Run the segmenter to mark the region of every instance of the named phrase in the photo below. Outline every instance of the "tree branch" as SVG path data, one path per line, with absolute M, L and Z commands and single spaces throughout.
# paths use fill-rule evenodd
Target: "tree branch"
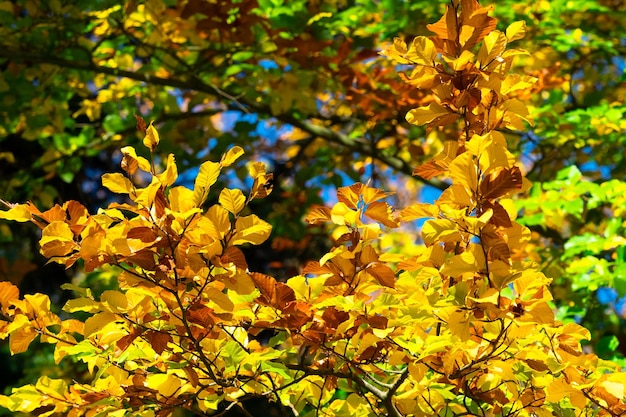
M 300 119 L 289 113 L 273 115 L 268 107 L 243 99 L 238 98 L 210 83 L 204 81 L 193 75 L 187 80 L 154 76 L 150 74 L 99 65 L 91 61 L 89 57 L 82 61 L 66 59 L 62 57 L 45 55 L 4 49 L 0 49 L 0 58 L 11 59 L 9 60 L 49 64 L 65 68 L 104 74 L 131 79 L 153 85 L 166 86 L 186 90 L 192 90 L 224 98 L 234 103 L 236 107 L 247 113 L 251 110 L 267 116 L 273 117 L 282 122 L 299 128 L 313 135 L 342 146 L 353 151 L 372 156 L 377 160 L 394 169 L 412 177 L 412 167 L 405 161 L 396 157 L 382 154 L 367 141 L 355 139 L 327 127 L 318 125 L 308 120 Z M 443 181 L 435 180 L 426 180 L 419 177 L 413 177 L 418 181 L 435 188 L 443 190 L 449 185 Z

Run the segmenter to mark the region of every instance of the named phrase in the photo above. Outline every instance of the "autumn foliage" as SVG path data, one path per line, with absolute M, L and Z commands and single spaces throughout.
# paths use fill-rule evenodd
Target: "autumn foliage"
M 261 162 L 249 162 L 250 190 L 224 188 L 215 202 L 207 197 L 218 179 L 244 152 L 235 145 L 217 162 L 206 161 L 200 167 L 192 189 L 176 184 L 178 171 L 174 154 L 168 157 L 163 170 L 132 147 L 122 148 L 121 173 L 104 174 L 102 184 L 122 200 L 91 214 L 80 202 L 72 201 L 41 211 L 32 204 L 8 204 L 0 219 L 33 223 L 41 229 L 41 253 L 52 262 L 85 269 L 113 268 L 119 287 L 95 296 L 90 289 L 68 284 L 76 296 L 56 315 L 46 294 L 20 295 L 16 285 L 0 282 L 0 336 L 8 339 L 12 354 L 25 353 L 34 339 L 53 344 L 56 363 L 71 360 L 87 363 L 91 380 L 82 382 L 42 377 L 34 384 L 15 389 L 10 396 L 0 396 L 0 405 L 16 412 L 76 416 L 170 416 L 177 408 L 209 416 L 223 403 L 235 406 L 248 395 L 261 395 L 280 405 L 285 415 L 490 416 L 625 415 L 626 376 L 617 365 L 582 350 L 581 343 L 591 336 L 581 325 L 556 321 L 551 305 L 550 279 L 540 272 L 529 251 L 530 230 L 516 221 L 517 213 L 512 198 L 531 187 L 501 132 L 533 123 L 524 101 L 536 78 L 511 72 L 513 59 L 527 52 L 509 46 L 526 34 L 524 22 L 513 23 L 503 32 L 496 30 L 496 20 L 475 0 L 452 1 L 441 19 L 427 28 L 435 35 L 394 40 L 382 53 L 398 66 L 402 79 L 415 89 L 432 91 L 434 99 L 426 105 L 407 112 L 409 123 L 456 132 L 456 140 L 447 141 L 441 153 L 414 170 L 414 176 L 445 179 L 450 184 L 433 204 L 416 202 L 403 208 L 393 208 L 385 201 L 389 193 L 362 183 L 338 189 L 334 207 L 316 206 L 305 219 L 310 225 L 333 225 L 334 247 L 319 260 L 307 263 L 298 275 L 284 281 L 250 270 L 241 247 L 261 244 L 270 236 L 271 226 L 250 211 L 249 203 L 265 198 L 272 190 L 272 176 Z M 381 242 L 422 218 L 421 245 L 412 251 Z M 153 157 L 159 142 L 157 128 L 140 120 L 145 136 L 143 143 Z M 268 340 L 258 336 L 264 331 L 272 334 Z

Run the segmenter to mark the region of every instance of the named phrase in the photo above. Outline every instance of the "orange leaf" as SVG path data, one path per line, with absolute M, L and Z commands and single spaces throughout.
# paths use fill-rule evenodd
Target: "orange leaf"
M 366 272 L 373 276 L 381 285 L 391 288 L 394 288 L 395 284 L 395 274 L 392 269 L 385 265 L 380 263 L 376 263 L 366 268 Z
M 382 224 L 387 227 L 393 228 L 399 225 L 398 221 L 393 217 L 391 207 L 388 203 L 382 202 L 373 202 L 368 205 L 364 213 L 368 217 Z
M 242 251 L 238 248 L 233 246 L 229 246 L 226 250 L 222 256 L 221 261 L 224 263 L 233 263 L 236 267 L 244 270 L 248 269 L 248 265 L 245 256 Z
M 439 21 L 434 24 L 430 24 L 426 25 L 427 29 L 432 32 L 436 34 L 440 38 L 446 40 L 451 40 L 453 41 L 457 39 L 457 17 L 456 10 L 449 5 L 446 8 L 445 14 L 441 17 Z
M 306 222 L 312 224 L 317 224 L 329 221 L 331 221 L 331 209 L 327 207 L 319 205 L 314 205 L 310 210 L 308 214 L 305 219 Z
M 19 299 L 19 290 L 16 286 L 9 282 L 1 281 L 0 284 L 0 306 L 2 309 L 2 311 L 6 311 L 11 301 Z
M 442 167 L 438 162 L 432 160 L 428 162 L 415 168 L 412 173 L 413 176 L 419 176 L 424 179 L 429 180 L 433 178 L 446 172 L 447 168 Z
M 437 216 L 439 212 L 438 207 L 432 204 L 422 203 L 415 203 L 401 210 L 400 217 L 402 221 L 411 221 L 416 219 L 425 218 L 429 218 Z

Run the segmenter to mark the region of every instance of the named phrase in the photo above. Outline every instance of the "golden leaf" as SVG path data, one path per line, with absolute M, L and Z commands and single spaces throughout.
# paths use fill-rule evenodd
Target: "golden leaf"
M 409 60 L 413 63 L 422 65 L 433 66 L 435 65 L 435 60 L 437 53 L 434 43 L 427 37 L 423 36 L 418 36 L 413 39 L 411 46 L 405 56 Z
M 74 234 L 70 228 L 65 222 L 59 221 L 53 221 L 43 229 L 40 241 L 41 251 L 42 255 L 49 258 L 64 256 L 70 253 L 75 249 L 78 249 L 78 245 L 74 242 Z
M 270 224 L 262 220 L 256 215 L 252 214 L 252 215 L 237 218 L 235 226 L 236 232 L 233 237 L 232 242 L 233 245 L 240 245 L 246 243 L 250 243 L 256 245 L 263 243 L 269 236 L 272 229 Z
M 18 331 L 11 332 L 9 336 L 9 348 L 12 355 L 13 355 L 27 351 L 32 341 L 37 337 L 38 333 L 31 327 L 20 328 Z
M 146 134 L 143 140 L 143 144 L 152 152 L 154 151 L 160 140 L 159 135 L 156 129 L 153 125 L 152 120 L 146 130 Z
M 219 164 L 223 167 L 227 167 L 233 164 L 240 156 L 244 154 L 244 149 L 239 146 L 234 146 L 234 147 L 230 149 L 223 155 Z
M 422 218 L 430 218 L 438 216 L 439 211 L 438 207 L 432 204 L 422 203 L 414 203 L 407 207 L 402 210 L 400 214 L 400 219 L 403 221 L 410 221 Z
M 9 282 L 5 281 L 0 281 L 0 306 L 3 312 L 6 312 L 11 302 L 11 301 L 19 299 L 19 290 L 16 286 Z
M 31 212 L 28 204 L 17 204 L 13 205 L 0 200 L 1 202 L 10 207 L 10 209 L 5 211 L 0 211 L 0 219 L 11 220 L 13 221 L 24 222 L 30 221 L 32 218 Z
M 220 164 L 215 162 L 208 161 L 201 164 L 198 174 L 194 183 L 194 188 L 193 201 L 195 207 L 199 207 L 203 204 L 207 197 L 211 186 L 216 182 L 220 172 Z
M 134 189 L 134 187 L 130 180 L 121 173 L 107 173 L 102 176 L 102 185 L 114 193 L 123 194 L 130 194 Z
M 129 175 L 133 175 L 137 170 L 138 168 L 146 172 L 151 172 L 151 165 L 149 161 L 145 158 L 137 155 L 135 150 L 132 146 L 128 146 L 121 149 L 123 156 L 121 166 Z
M 327 221 L 331 221 L 331 209 L 327 207 L 319 205 L 314 205 L 309 211 L 309 212 L 305 219 L 306 223 L 317 224 L 322 223 Z
M 427 107 L 420 107 L 409 111 L 406 116 L 406 119 L 409 123 L 417 125 L 424 125 L 432 121 L 438 117 L 447 115 L 451 113 L 448 109 L 435 102 L 431 102 Z
M 392 269 L 385 265 L 381 263 L 374 263 L 366 268 L 366 272 L 373 276 L 381 285 L 391 288 L 394 288 L 395 284 L 395 274 Z
M 526 32 L 526 21 L 517 21 L 509 25 L 506 30 L 506 35 L 508 42 L 511 42 L 520 39 L 524 37 Z
M 226 188 L 221 191 L 219 198 L 219 202 L 226 210 L 235 215 L 239 214 L 240 211 L 244 208 L 246 199 L 241 190 L 237 189 L 230 189 Z
M 521 190 L 522 186 L 522 173 L 518 167 L 515 166 L 511 168 L 507 168 L 501 167 L 491 171 L 480 183 L 480 190 L 481 194 L 484 199 L 494 199 L 502 196 L 512 191 Z
M 366 216 L 382 224 L 387 227 L 393 228 L 398 227 L 399 223 L 393 216 L 391 206 L 384 202 L 372 202 L 366 206 L 366 209 L 364 213 Z
M 175 162 L 175 158 L 173 154 L 169 154 L 168 157 L 165 171 L 157 176 L 164 187 L 167 187 L 173 184 L 176 180 L 178 176 L 177 166 Z
M 451 220 L 445 219 L 438 219 L 434 220 L 426 220 L 422 229 L 422 235 L 425 245 L 430 246 L 437 241 L 446 242 L 455 242 L 460 241 L 461 237 L 460 232 L 458 231 L 456 223 Z

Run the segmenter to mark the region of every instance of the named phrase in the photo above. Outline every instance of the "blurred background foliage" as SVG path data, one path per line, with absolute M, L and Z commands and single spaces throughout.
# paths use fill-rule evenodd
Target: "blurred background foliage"
M 405 123 L 406 110 L 428 104 L 433 98 L 403 82 L 390 62 L 377 53 L 396 36 L 409 40 L 418 35 L 430 35 L 424 28 L 441 16 L 447 2 L 427 0 L 129 0 L 0 0 L 0 199 L 9 202 L 33 201 L 40 209 L 75 198 L 94 210 L 112 198 L 100 184 L 101 174 L 119 169 L 120 147 L 139 144 L 135 114 L 158 125 L 161 138 L 157 163 L 173 152 L 182 171 L 179 183 L 192 182 L 200 162 L 217 157 L 234 144 L 244 147 L 248 160 L 264 160 L 275 174 L 275 192 L 254 211 L 274 226 L 272 241 L 247 252 L 250 269 L 288 276 L 330 247 L 327 231 L 304 226 L 302 219 L 310 206 L 330 201 L 334 188 L 360 181 L 395 192 L 397 206 L 436 198 L 445 184 L 410 176 L 412 169 L 438 153 L 446 139 L 457 134 L 446 129 L 430 131 Z M 626 89 L 626 4 L 620 0 L 559 0 L 530 2 L 499 0 L 493 13 L 501 30 L 518 19 L 527 22 L 527 36 L 516 45 L 532 53 L 518 58 L 516 72 L 537 77 L 539 81 L 523 99 L 531 109 L 535 123 L 526 130 L 503 132 L 534 184 L 527 197 L 518 201 L 521 221 L 533 230 L 534 257 L 554 283 L 554 305 L 563 320 L 574 320 L 593 331 L 589 347 L 603 357 L 622 361 L 626 348 L 626 258 L 625 241 L 626 171 L 624 100 Z M 46 292 L 60 307 L 67 297 L 58 286 L 72 280 L 102 290 L 116 284 L 111 270 L 86 276 L 78 267 L 68 270 L 44 262 L 37 249 L 38 234 L 31 226 L 0 224 L 0 278 L 19 284 L 24 292 Z M 71 364 L 54 365 L 51 353 L 42 346 L 29 357 L 9 358 L 8 349 L 2 345 L 2 389 L 29 382 L 43 371 L 80 377 L 82 369 Z M 415 232 L 384 243 L 389 246 L 420 244 Z M 245 186 L 246 168 L 243 162 L 227 180 Z

